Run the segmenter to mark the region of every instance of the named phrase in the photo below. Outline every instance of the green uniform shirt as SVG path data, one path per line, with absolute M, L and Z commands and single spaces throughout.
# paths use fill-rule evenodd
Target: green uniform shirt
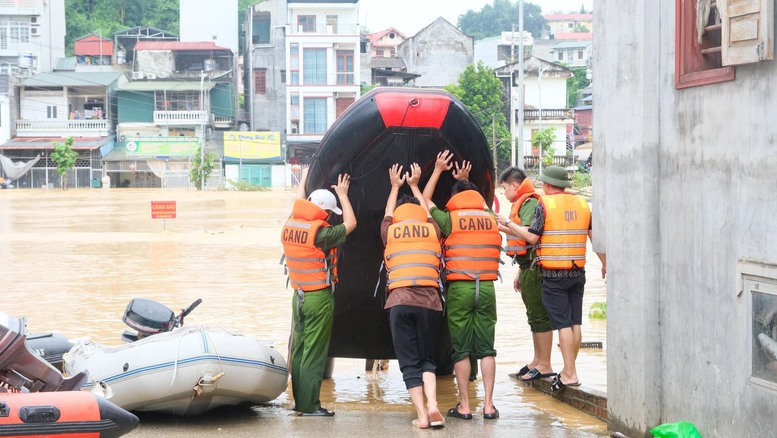
M 441 210 L 435 206 L 430 209 L 430 214 L 440 228 L 444 237 L 449 236 L 452 230 L 451 216 L 449 212 L 445 210 Z M 494 212 L 487 208 L 484 210 L 488 212 L 495 217 Z
M 518 215 L 520 217 L 521 225 L 530 226 L 534 216 L 535 210 L 539 201 L 536 197 L 529 197 L 522 205 L 519 210 Z M 515 262 L 522 265 L 530 262 L 536 257 L 536 249 L 530 248 L 525 255 L 517 256 L 515 258 Z
M 338 224 L 340 225 L 329 226 L 320 228 L 315 238 L 315 246 L 326 252 L 332 248 L 344 243 L 346 238 L 346 228 L 344 224 Z

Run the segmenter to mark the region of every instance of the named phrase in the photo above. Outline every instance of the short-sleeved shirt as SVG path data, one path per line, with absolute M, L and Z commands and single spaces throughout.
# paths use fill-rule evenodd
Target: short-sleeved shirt
M 572 269 L 542 269 L 543 277 L 562 278 L 570 278 L 579 276 L 585 274 L 585 269 L 573 267 Z M 528 230 L 530 232 L 541 237 L 544 231 L 545 219 L 544 209 L 542 203 L 538 203 L 534 213 L 534 217 Z M 588 229 L 591 230 L 592 226 L 590 219 L 589 222 Z
M 314 244 L 320 249 L 325 252 L 345 242 L 346 236 L 346 228 L 344 224 L 340 224 L 331 226 L 321 227 L 317 233 Z
M 536 208 L 540 201 L 535 197 L 528 197 L 520 207 L 518 214 L 520 220 L 520 224 L 524 226 L 530 226 L 534 217 Z M 525 265 L 531 262 L 536 257 L 536 251 L 533 247 L 523 255 L 519 255 L 515 257 L 515 262 L 521 265 Z
M 438 311 L 442 311 L 442 303 L 439 288 L 428 286 L 417 286 L 415 287 L 402 287 L 394 289 L 390 292 L 384 308 L 387 309 L 399 305 L 405 305 L 419 307 Z M 385 216 L 381 223 L 381 236 L 384 246 L 387 244 L 388 236 L 388 228 L 393 222 L 393 216 Z M 433 225 L 438 239 L 441 239 L 442 235 L 440 228 L 434 220 L 430 219 L 427 221 Z
M 452 230 L 452 225 L 450 212 L 438 208 L 435 206 L 430 209 L 430 213 L 432 217 L 437 224 L 439 226 L 443 236 L 446 237 L 450 235 Z M 489 212 L 492 216 L 496 216 L 490 209 L 486 208 L 485 211 Z

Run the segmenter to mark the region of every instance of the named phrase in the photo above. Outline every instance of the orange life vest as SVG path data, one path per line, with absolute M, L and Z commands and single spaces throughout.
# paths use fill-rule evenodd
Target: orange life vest
M 522 182 L 518 189 L 518 198 L 512 205 L 509 219 L 519 225 L 523 225 L 520 216 L 520 210 L 524 203 L 531 197 L 538 199 L 541 197 L 536 192 L 529 178 L 525 178 Z M 513 257 L 525 255 L 529 249 L 533 248 L 533 245 L 529 244 L 523 239 L 514 235 L 506 234 L 507 242 L 505 249 L 505 253 L 509 256 Z
M 291 216 L 284 226 L 282 231 L 281 240 L 284 250 L 285 265 L 290 283 L 295 290 L 301 290 L 305 292 L 323 289 L 337 282 L 337 253 L 336 248 L 332 248 L 327 254 L 315 245 L 315 239 L 319 228 L 330 225 L 324 220 L 327 216 L 327 212 L 308 200 L 298 199 L 294 204 Z
M 446 206 L 451 216 L 451 233 L 445 240 L 444 246 L 445 274 L 446 280 L 494 280 L 498 279 L 501 248 L 502 241 L 497 222 L 493 215 L 484 210 L 485 200 L 476 190 L 467 190 L 452 196 Z
M 586 259 L 586 238 L 588 233 L 591 216 L 587 203 L 581 196 L 564 193 L 563 194 L 547 195 L 541 197 L 545 218 L 543 233 L 539 242 L 537 259 L 544 269 L 561 269 L 584 268 Z
M 427 222 L 427 213 L 421 206 L 407 203 L 400 206 L 394 211 L 392 223 L 388 229 L 387 243 L 384 254 L 386 267 L 388 274 L 388 291 L 401 287 L 424 286 L 440 287 L 440 273 L 442 252 L 441 245 L 433 224 Z

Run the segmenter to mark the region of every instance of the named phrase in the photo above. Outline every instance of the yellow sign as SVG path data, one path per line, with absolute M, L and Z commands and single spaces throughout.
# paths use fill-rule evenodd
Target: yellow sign
M 280 132 L 253 132 L 229 131 L 224 133 L 224 157 L 228 160 L 250 159 L 257 160 L 282 161 L 281 150 L 281 137 Z

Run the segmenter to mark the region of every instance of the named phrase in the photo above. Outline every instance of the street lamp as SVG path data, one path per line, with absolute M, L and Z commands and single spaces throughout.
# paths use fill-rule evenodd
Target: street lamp
M 205 111 L 205 104 L 204 79 L 206 75 L 205 71 L 201 71 L 201 75 L 200 90 L 201 93 L 200 98 L 201 98 L 200 103 L 201 109 L 200 113 L 201 123 L 201 136 L 200 140 L 201 144 L 200 163 L 201 185 L 201 191 L 204 192 L 205 188 L 204 162 L 205 156 L 204 152 L 205 144 L 205 119 L 204 115 Z

